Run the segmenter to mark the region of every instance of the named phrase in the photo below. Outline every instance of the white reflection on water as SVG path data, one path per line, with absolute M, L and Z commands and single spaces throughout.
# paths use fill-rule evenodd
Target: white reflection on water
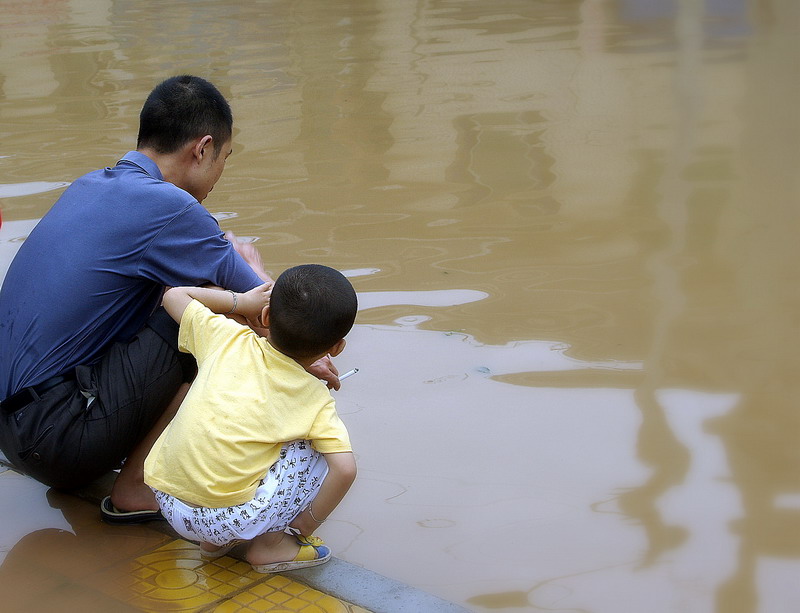
M 38 219 L 30 219 L 26 220 L 8 221 L 4 220 L 0 228 L 0 287 L 11 262 L 20 245 L 39 221 Z
M 359 310 L 364 310 L 384 306 L 406 305 L 439 307 L 454 306 L 482 300 L 488 297 L 487 293 L 475 290 L 455 289 L 453 290 L 409 291 L 394 291 L 362 292 L 358 294 Z
M 759 611 L 764 613 L 781 612 L 792 613 L 800 611 L 800 590 L 797 579 L 800 574 L 800 562 L 796 559 L 784 559 L 775 557 L 761 556 L 755 564 L 755 582 L 758 587 Z
M 238 217 L 238 213 L 230 211 L 222 211 L 218 212 L 212 213 L 212 216 L 219 222 L 227 220 L 234 219 Z
M 361 268 L 359 269 L 350 269 L 341 271 L 344 276 L 350 278 L 369 275 L 375 274 L 381 271 L 377 268 Z
M 0 486 L 5 494 L 0 497 L 0 517 L 13 519 L 13 521 L 4 521 L 0 530 L 0 564 L 4 561 L 7 554 L 23 537 L 38 530 L 49 528 L 65 530 L 71 530 L 70 526 L 58 509 L 54 509 L 48 504 L 46 493 L 48 488 L 32 479 L 10 470 L 0 473 Z M 20 513 L 19 509 L 25 509 L 25 513 Z
M 66 187 L 71 184 L 68 182 L 58 182 L 36 181 L 34 182 L 4 184 L 0 184 L 0 198 L 16 197 L 42 193 Z

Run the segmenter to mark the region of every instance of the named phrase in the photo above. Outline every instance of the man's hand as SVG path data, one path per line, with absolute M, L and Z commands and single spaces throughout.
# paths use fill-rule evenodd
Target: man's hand
M 327 356 L 318 360 L 306 368 L 308 372 L 325 381 L 329 389 L 339 390 L 341 386 L 338 376 L 338 371 L 329 356 Z
M 233 232 L 226 232 L 224 236 L 232 245 L 236 251 L 262 280 L 266 282 L 273 282 L 273 280 L 264 270 L 260 254 L 252 243 L 239 240 Z

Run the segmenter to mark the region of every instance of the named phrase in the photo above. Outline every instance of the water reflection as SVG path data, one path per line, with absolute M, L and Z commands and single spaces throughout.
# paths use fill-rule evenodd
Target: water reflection
M 4 594 L 3 609 L 10 611 L 41 611 L 54 610 L 79 613 L 83 611 L 135 611 L 139 609 L 125 605 L 123 601 L 131 599 L 119 578 L 114 581 L 103 575 L 106 570 L 166 540 L 164 534 L 127 527 L 110 527 L 98 521 L 95 514 L 87 511 L 87 503 L 69 495 L 39 485 L 27 478 L 6 473 L 0 477 L 5 492 L 19 496 L 3 516 L 27 523 L 27 531 L 10 546 L 0 566 L 0 588 Z M 20 513 L 20 506 L 28 502 L 27 514 Z M 3 534 L 3 544 L 8 542 L 8 534 Z
M 476 608 L 742 612 L 794 610 L 800 597 L 792 579 L 800 560 L 797 437 L 797 234 L 800 85 L 796 77 L 798 6 L 793 0 L 647 0 L 540 2 L 505 0 L 489 3 L 354 1 L 130 3 L 22 3 L 0 15 L 8 33 L 0 41 L 0 116 L 10 128 L 0 150 L 4 184 L 60 184 L 111 162 L 133 145 L 138 105 L 156 79 L 183 67 L 217 80 L 233 102 L 236 120 L 235 154 L 209 205 L 224 227 L 254 241 L 272 273 L 312 259 L 349 271 L 363 307 L 339 369 L 359 366 L 363 373 L 347 381 L 339 397 L 364 469 L 352 496 L 326 534 L 343 557 Z M 56 194 L 18 192 L 4 200 L 0 265 Z
M 0 482 L 6 494 L 13 492 L 13 495 L 4 495 L 0 500 L 0 509 L 3 517 L 14 517 L 16 521 L 11 525 L 5 524 L 0 535 L 0 561 L 4 561 L 9 553 L 22 538 L 37 531 L 51 529 L 55 532 L 68 530 L 70 526 L 60 513 L 49 505 L 46 498 L 46 487 L 8 470 L 3 465 L 0 469 Z M 28 509 L 27 513 L 21 514 L 16 511 L 21 507 Z

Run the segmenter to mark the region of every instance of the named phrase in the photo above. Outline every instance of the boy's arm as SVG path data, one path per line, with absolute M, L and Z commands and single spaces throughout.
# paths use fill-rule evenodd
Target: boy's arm
M 354 481 L 357 473 L 355 458 L 352 452 L 323 454 L 328 466 L 328 472 L 318 493 L 311 504 L 304 510 L 291 522 L 290 526 L 298 530 L 305 536 L 310 536 L 340 503 Z
M 179 323 L 186 308 L 194 298 L 216 313 L 233 313 L 245 316 L 250 322 L 259 323 L 263 308 L 269 304 L 272 283 L 266 283 L 245 293 L 236 293 L 232 291 L 198 287 L 174 287 L 167 290 L 163 298 L 163 305 L 171 317 Z

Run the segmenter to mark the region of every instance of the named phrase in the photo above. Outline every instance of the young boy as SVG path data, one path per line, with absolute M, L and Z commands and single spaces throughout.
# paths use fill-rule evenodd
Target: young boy
M 357 299 L 353 287 L 341 273 L 321 265 L 303 265 L 286 270 L 273 285 L 268 283 L 242 294 L 221 290 L 191 287 L 170 288 L 164 295 L 163 306 L 180 325 L 179 347 L 195 355 L 199 371 L 176 416 L 157 440 L 145 461 L 145 482 L 153 489 L 164 517 L 183 538 L 200 542 L 201 552 L 211 559 L 223 555 L 241 541 L 249 542 L 246 558 L 257 572 L 270 573 L 322 564 L 330 558 L 330 551 L 318 538 L 308 538 L 341 501 L 355 478 L 356 468 L 346 428 L 336 413 L 334 401 L 325 384 L 304 368 L 324 355 L 336 356 L 342 351 L 356 315 Z M 266 338 L 225 316 L 232 314 L 243 316 L 253 327 L 268 328 Z M 300 538 L 283 532 L 288 527 Z

